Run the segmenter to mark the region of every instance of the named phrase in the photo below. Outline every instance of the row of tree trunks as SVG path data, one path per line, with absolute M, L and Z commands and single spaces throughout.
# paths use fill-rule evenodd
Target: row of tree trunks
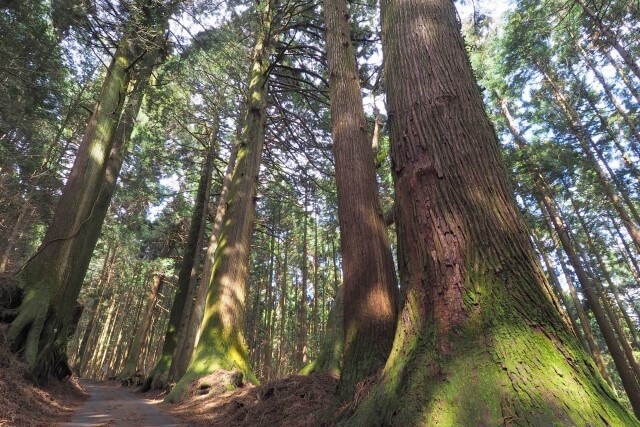
M 146 59 L 155 57 L 164 44 L 163 36 L 170 12 L 155 1 L 147 0 L 133 7 L 131 19 L 120 42 L 107 72 L 98 101 L 86 128 L 84 137 L 50 225 L 38 250 L 29 260 L 19 275 L 25 286 L 26 292 L 17 317 L 12 323 L 7 333 L 8 344 L 15 351 L 21 351 L 33 377 L 37 380 L 45 380 L 49 377 L 52 367 L 64 362 L 59 359 L 65 352 L 69 325 L 74 307 L 82 285 L 104 216 L 97 212 L 103 202 L 101 195 L 103 184 L 117 176 L 110 176 L 109 160 L 116 141 L 130 82 L 140 63 L 144 64 Z
M 169 321 L 165 336 L 160 358 L 143 385 L 143 392 L 151 388 L 161 389 L 166 386 L 174 353 L 176 351 L 182 319 L 187 317 L 192 308 L 191 302 L 194 296 L 201 249 L 204 238 L 208 208 L 208 202 L 210 197 L 213 162 L 217 149 L 217 135 L 218 131 L 217 127 L 210 132 L 209 145 L 200 176 L 190 225 L 176 285 L 177 291 L 173 300 L 169 317 Z

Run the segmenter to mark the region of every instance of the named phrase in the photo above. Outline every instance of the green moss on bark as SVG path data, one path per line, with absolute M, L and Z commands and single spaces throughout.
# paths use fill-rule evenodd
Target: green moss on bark
M 465 298 L 469 315 L 464 325 L 449 332 L 444 341 L 427 322 L 418 338 L 402 331 L 397 334 L 395 347 L 379 381 L 345 425 L 601 425 L 638 425 L 638 421 L 623 408 L 573 336 L 548 324 L 525 322 L 516 304 L 507 297 L 499 279 L 479 277 L 466 283 L 471 290 Z M 404 312 L 418 321 L 421 316 L 410 303 Z M 449 348 L 441 348 L 438 343 L 449 342 Z

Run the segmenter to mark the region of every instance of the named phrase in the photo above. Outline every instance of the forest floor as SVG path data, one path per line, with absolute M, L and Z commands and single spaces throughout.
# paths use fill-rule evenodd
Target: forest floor
M 73 412 L 87 397 L 74 377 L 61 382 L 55 382 L 46 387 L 36 387 L 31 381 L 27 380 L 27 372 L 26 365 L 9 352 L 4 341 L 4 335 L 5 325 L 0 325 L 0 426 L 47 426 L 67 420 Z
M 197 383 L 188 390 L 188 397 L 179 404 L 163 404 L 164 392 L 137 393 L 135 389 L 122 387 L 119 382 L 101 382 L 72 378 L 45 388 L 37 387 L 26 379 L 26 367 L 12 354 L 7 351 L 4 345 L 0 345 L 0 426 L 58 426 L 62 427 L 99 426 L 282 426 L 292 427 L 317 424 L 318 417 L 330 406 L 337 381 L 329 375 L 291 376 L 259 386 L 244 385 L 233 390 L 222 390 L 214 388 L 205 391 Z M 212 383 L 216 382 L 216 377 L 204 379 Z
M 189 391 L 190 397 L 175 405 L 163 404 L 164 408 L 190 425 L 223 426 L 227 427 L 238 426 L 281 426 L 292 427 L 318 425 L 318 419 L 331 404 L 337 383 L 336 379 L 329 375 L 319 375 L 314 374 L 307 376 L 293 375 L 258 386 L 245 385 L 234 390 L 217 393 L 204 394 L 195 383 Z M 205 381 L 216 382 L 215 373 L 211 379 L 205 377 Z
M 100 382 L 81 379 L 80 384 L 85 391 L 89 394 L 89 398 L 76 411 L 68 422 L 62 423 L 60 427 L 111 426 L 152 426 L 165 427 L 186 425 L 167 414 L 157 407 L 160 401 L 147 398 L 141 394 L 134 393 L 121 387 L 118 382 Z

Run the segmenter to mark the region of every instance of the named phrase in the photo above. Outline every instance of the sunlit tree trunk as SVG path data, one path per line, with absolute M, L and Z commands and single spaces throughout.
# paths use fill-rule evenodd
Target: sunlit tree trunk
M 163 31 L 168 18 L 165 10 L 154 1 L 140 5 L 132 13 L 133 17 L 120 42 L 106 75 L 98 101 L 86 128 L 84 137 L 51 223 L 39 248 L 26 264 L 19 276 L 25 285 L 26 293 L 18 315 L 7 332 L 7 340 L 14 352 L 23 349 L 22 353 L 33 377 L 38 380 L 44 380 L 51 375 L 58 376 L 64 375 L 66 360 L 64 355 L 70 320 L 95 244 L 88 236 L 93 236 L 91 229 L 99 223 L 96 211 L 104 178 L 130 80 L 136 68 L 135 63 L 139 61 L 149 44 L 156 45 L 162 40 Z
M 472 72 L 459 31 L 455 5 L 449 0 L 382 0 L 382 28 L 392 160 L 396 197 L 396 225 L 404 302 L 392 351 L 380 378 L 348 423 L 352 425 L 390 424 L 399 425 L 497 425 L 511 422 L 526 425 L 633 423 L 633 419 L 615 399 L 564 322 L 548 292 L 548 285 L 533 252 L 526 228 L 517 207 L 503 166 L 495 133 L 483 109 L 482 98 Z
M 200 281 L 197 287 L 191 308 L 188 312 L 184 311 L 178 333 L 177 342 L 169 372 L 169 381 L 178 381 L 186 371 L 198 339 L 198 333 L 199 327 L 202 322 L 207 294 L 208 284 L 211 277 L 215 253 L 218 246 L 218 240 L 227 205 L 227 201 L 232 174 L 235 167 L 238 150 L 238 144 L 233 144 L 229 156 L 219 197 L 208 246 L 204 259 Z
M 579 43 L 575 43 L 578 49 L 589 69 L 594 75 L 607 96 L 608 99 L 627 126 L 629 131 L 635 140 L 634 147 L 637 155 L 640 142 L 640 133 L 635 125 L 627 113 L 612 92 L 612 91 L 599 69 L 594 63 L 590 56 Z
M 597 34 L 604 42 L 607 45 L 614 49 L 620 56 L 631 72 L 640 80 L 640 68 L 635 61 L 634 57 L 620 42 L 617 36 L 610 27 L 603 22 L 594 9 L 583 0 L 572 0 L 579 5 L 585 14 L 597 28 Z M 597 39 L 595 45 L 601 46 Z
M 262 23 L 254 49 L 249 86 L 247 90 L 247 112 L 237 157 L 237 163 L 230 182 L 227 206 L 221 228 L 211 273 L 208 283 L 206 304 L 195 353 L 187 370 L 167 397 L 167 401 L 177 401 L 186 386 L 198 378 L 220 370 L 236 370 L 242 373 L 247 381 L 257 382 L 250 365 L 244 335 L 245 290 L 250 256 L 250 246 L 254 222 L 257 185 L 264 139 L 268 85 L 269 58 L 273 47 L 272 4 L 265 3 L 260 12 Z
M 383 366 L 391 347 L 397 318 L 398 304 L 398 292 L 395 270 L 378 195 L 374 159 L 365 119 L 355 54 L 351 41 L 349 15 L 345 0 L 324 0 L 324 8 L 331 108 L 333 147 L 335 165 L 343 275 L 344 309 L 344 348 L 342 370 L 338 390 L 339 400 L 351 399 L 357 383 L 375 373 Z

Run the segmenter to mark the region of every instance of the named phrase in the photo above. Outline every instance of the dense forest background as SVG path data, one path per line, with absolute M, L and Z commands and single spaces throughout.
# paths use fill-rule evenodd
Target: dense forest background
M 358 180 L 359 166 L 340 162 L 332 135 L 330 79 L 340 72 L 327 70 L 328 19 L 325 11 L 332 3 L 301 0 L 276 1 L 128 0 L 70 1 L 0 0 L 0 272 L 5 278 L 47 273 L 53 264 L 74 265 L 65 274 L 75 278 L 80 297 L 65 316 L 70 320 L 64 349 L 68 366 L 81 376 L 97 379 L 146 377 L 147 387 L 174 384 L 193 369 L 194 348 L 208 321 L 207 288 L 220 261 L 212 261 L 216 244 L 235 238 L 224 229 L 231 212 L 242 208 L 233 176 L 246 161 L 259 169 L 256 192 L 248 202 L 255 205 L 248 269 L 237 298 L 243 302 L 240 324 L 251 369 L 243 370 L 246 380 L 268 381 L 300 372 L 341 372 L 344 322 L 350 322 L 354 295 L 344 296 L 351 303 L 343 308 L 343 252 L 350 243 L 341 242 L 339 203 L 336 178 Z M 628 410 L 640 411 L 640 322 L 640 66 L 640 5 L 628 0 L 512 1 L 501 15 L 482 3 L 460 5 L 459 26 L 488 114 L 498 136 L 511 188 L 530 232 L 531 243 L 550 284 L 560 314 L 592 360 L 587 362 Z M 381 217 L 389 235 L 391 255 L 396 265 L 406 262 L 405 247 L 396 243 L 397 210 L 389 132 L 386 97 L 390 87 L 384 71 L 380 16 L 376 2 L 348 2 L 347 16 L 366 120 L 363 125 L 371 148 Z M 89 134 L 112 134 L 101 184 L 94 186 L 91 176 L 69 178 Z M 56 235 L 51 229 L 55 211 L 80 205 L 89 223 L 77 220 Z M 77 253 L 41 242 L 95 235 L 95 248 L 74 242 Z M 115 105 L 104 117 L 119 115 L 109 132 L 104 124 L 90 130 L 97 106 Z M 263 149 L 250 151 L 246 141 L 254 120 L 263 131 Z M 119 92 L 106 93 L 119 58 L 125 58 Z M 7 290 L 3 295 L 4 321 L 21 320 Z M 27 267 L 50 250 L 58 254 L 38 273 Z M 363 247 L 375 239 L 363 233 L 356 238 Z M 63 189 L 75 182 L 75 193 L 63 197 Z M 183 301 L 184 309 L 174 315 L 175 300 Z M 88 192 L 96 192 L 91 202 L 83 201 Z M 104 204 L 103 221 L 94 219 Z M 263 107 L 261 119 L 250 115 Z M 61 368 L 48 366 L 47 375 Z M 404 62 L 385 66 L 403 68 Z

